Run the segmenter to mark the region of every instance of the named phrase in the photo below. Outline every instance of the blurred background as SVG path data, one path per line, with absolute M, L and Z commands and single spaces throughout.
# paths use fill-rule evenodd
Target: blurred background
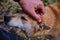
M 0 14 L 7 13 L 16 13 L 16 10 L 21 10 L 21 7 L 17 4 L 19 3 L 17 3 L 12 0 L 0 0 Z M 51 4 L 57 2 L 57 0 L 41 0 L 43 1 L 45 6 L 48 6 L 46 5 Z

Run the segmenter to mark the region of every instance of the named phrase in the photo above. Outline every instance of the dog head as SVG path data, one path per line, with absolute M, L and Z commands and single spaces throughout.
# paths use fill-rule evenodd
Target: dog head
M 50 14 L 46 13 L 42 16 L 42 23 L 39 24 L 39 23 L 37 23 L 37 21 L 32 18 L 32 17 L 24 13 L 17 13 L 17 14 L 7 15 L 7 16 L 6 15 L 4 17 L 5 24 L 9 26 L 14 26 L 17 27 L 27 32 L 26 32 L 28 35 L 33 35 L 34 34 L 36 37 L 37 35 L 43 35 L 43 34 L 47 34 L 51 27 L 50 26 L 53 26 L 50 24 L 51 22 L 50 21 L 52 21 L 50 18 L 52 18 L 52 17 L 50 17 Z M 49 16 L 48 18 L 46 17 Z M 45 31 L 46 33 L 44 33 Z M 48 19 L 49 19 L 49 20 Z

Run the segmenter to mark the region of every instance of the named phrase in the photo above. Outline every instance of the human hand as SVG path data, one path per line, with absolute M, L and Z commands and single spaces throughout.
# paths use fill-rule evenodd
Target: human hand
M 24 10 L 26 12 L 33 17 L 39 22 L 41 22 L 41 16 L 45 11 L 44 5 L 42 1 L 40 0 L 20 0 L 19 3 Z

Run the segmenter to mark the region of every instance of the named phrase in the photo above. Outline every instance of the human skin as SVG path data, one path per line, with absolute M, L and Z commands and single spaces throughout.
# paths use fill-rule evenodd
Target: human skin
M 19 3 L 24 11 L 30 15 L 38 21 L 36 22 L 40 22 L 39 23 L 43 20 L 41 20 L 41 16 L 44 14 L 45 10 L 43 2 L 40 0 L 21 0 L 17 3 Z

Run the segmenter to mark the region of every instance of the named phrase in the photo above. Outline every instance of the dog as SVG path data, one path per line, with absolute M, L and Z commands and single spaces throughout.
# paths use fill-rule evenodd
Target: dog
M 19 13 L 19 12 L 16 14 L 11 15 L 7 16 L 4 16 L 4 20 L 6 25 L 11 26 L 15 26 L 22 29 L 30 36 L 35 37 L 47 34 L 50 34 L 55 37 L 54 40 L 60 40 L 60 27 L 59 29 L 60 23 L 60 3 L 59 2 L 57 3 L 51 4 L 45 7 L 46 11 L 44 14 L 44 15 L 41 16 L 42 20 L 42 22 L 40 24 L 36 22 L 38 21 L 34 20 L 35 19 L 30 16 L 24 13 Z M 8 19 L 8 20 L 7 21 L 7 19 Z
M 57 2 L 57 3 L 51 4 L 46 7 L 46 12 L 45 15 L 41 17 L 43 17 L 43 19 L 44 21 L 43 21 L 46 24 L 52 27 L 52 29 L 50 30 L 49 34 L 51 34 L 54 37 L 53 40 L 60 40 L 60 28 L 59 28 L 60 27 L 60 2 Z M 44 17 L 45 16 L 45 18 Z M 48 15 L 48 16 L 47 16 Z M 45 19 L 45 20 L 44 19 Z

